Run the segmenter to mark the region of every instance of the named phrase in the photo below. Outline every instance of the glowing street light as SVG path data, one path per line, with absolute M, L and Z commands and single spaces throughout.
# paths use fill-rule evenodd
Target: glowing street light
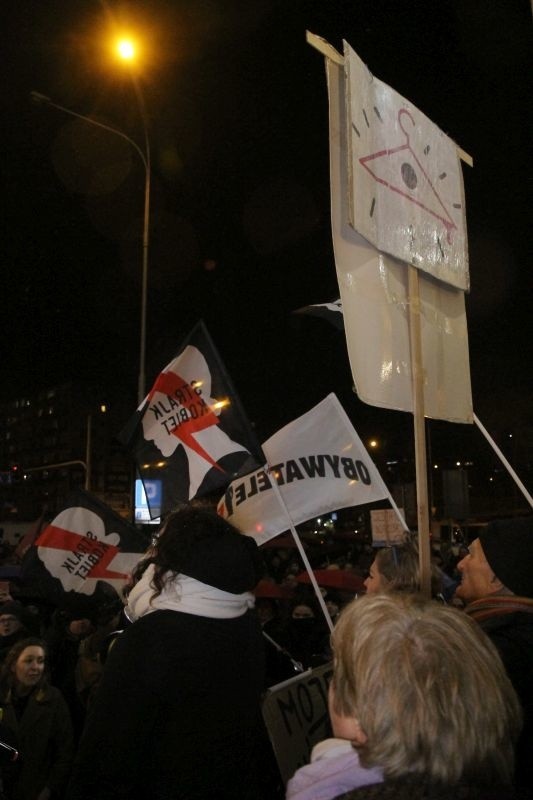
M 130 61 L 134 59 L 136 55 L 136 50 L 135 45 L 132 40 L 128 39 L 120 39 L 117 43 L 116 50 L 120 58 L 126 61 Z

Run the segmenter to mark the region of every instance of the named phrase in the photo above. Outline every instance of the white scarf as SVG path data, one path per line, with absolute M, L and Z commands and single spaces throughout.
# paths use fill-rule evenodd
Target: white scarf
M 238 617 L 254 606 L 255 598 L 251 592 L 235 594 L 224 591 L 182 574 L 165 581 L 161 594 L 152 598 L 156 588 L 152 582 L 154 575 L 154 565 L 150 564 L 129 595 L 125 613 L 129 620 L 133 622 L 145 615 L 157 610 L 171 610 L 194 615 L 218 619 L 229 619 Z M 171 574 L 167 572 L 163 579 Z

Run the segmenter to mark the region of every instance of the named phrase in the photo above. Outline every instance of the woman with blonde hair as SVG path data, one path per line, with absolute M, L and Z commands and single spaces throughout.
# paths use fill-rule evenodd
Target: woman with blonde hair
M 495 647 L 479 628 L 460 611 L 409 593 L 369 595 L 354 601 L 344 609 L 331 637 L 334 655 L 334 675 L 330 688 L 329 707 L 339 755 L 322 766 L 329 775 L 331 794 L 326 781 L 319 796 L 324 800 L 365 800 L 383 798 L 402 800 L 508 799 L 515 797 L 512 787 L 514 763 L 513 747 L 520 730 L 522 710 Z M 298 793 L 291 784 L 287 796 L 294 800 L 315 797 L 312 791 Z M 298 771 L 292 781 L 302 784 Z M 339 753 L 344 739 L 344 755 Z M 342 770 L 346 779 L 338 781 Z
M 369 570 L 369 574 L 364 583 L 368 594 L 388 591 L 420 592 L 420 573 L 418 548 L 410 539 L 404 542 L 381 548 L 376 553 Z M 442 598 L 443 580 L 443 573 L 433 564 L 431 570 L 431 588 L 432 596 Z

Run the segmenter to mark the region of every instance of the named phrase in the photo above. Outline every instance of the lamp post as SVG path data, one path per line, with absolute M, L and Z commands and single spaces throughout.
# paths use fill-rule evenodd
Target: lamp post
M 87 415 L 86 440 L 86 448 L 85 465 L 86 469 L 85 488 L 86 492 L 91 490 L 92 468 L 92 430 L 93 414 L 91 410 Z M 100 413 L 104 414 L 107 410 L 106 404 L 102 403 L 99 408 Z
M 47 96 L 36 91 L 30 92 L 30 98 L 34 103 L 51 107 L 122 138 L 132 146 L 141 159 L 145 171 L 142 255 L 141 306 L 139 367 L 138 382 L 138 403 L 141 403 L 145 396 L 146 328 L 147 297 L 150 225 L 150 181 L 151 177 L 150 148 L 145 103 L 138 81 L 134 80 L 133 84 L 138 102 L 144 130 L 144 152 L 136 142 L 122 131 L 54 102 Z

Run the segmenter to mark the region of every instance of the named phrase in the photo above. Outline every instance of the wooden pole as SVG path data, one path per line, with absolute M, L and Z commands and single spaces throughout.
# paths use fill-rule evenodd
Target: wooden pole
M 413 410 L 415 453 L 418 540 L 421 590 L 426 597 L 431 597 L 431 577 L 428 492 L 424 404 L 424 374 L 422 357 L 420 310 L 419 276 L 417 268 L 407 264 L 408 274 L 408 292 L 409 326 L 412 383 L 413 391 Z

